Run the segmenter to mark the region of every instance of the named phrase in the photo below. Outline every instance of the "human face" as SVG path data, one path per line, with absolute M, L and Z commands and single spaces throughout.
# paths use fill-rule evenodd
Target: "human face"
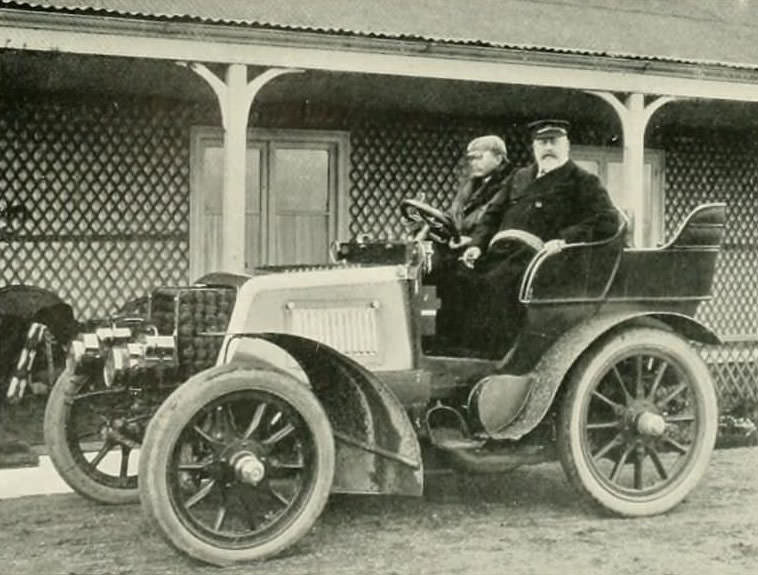
M 548 171 L 562 165 L 568 160 L 569 154 L 569 141 L 567 137 L 562 136 L 544 137 L 538 138 L 533 141 L 533 148 L 534 156 L 540 170 Z
M 471 177 L 485 177 L 491 173 L 503 160 L 501 156 L 495 154 L 490 150 L 472 150 L 467 153 Z

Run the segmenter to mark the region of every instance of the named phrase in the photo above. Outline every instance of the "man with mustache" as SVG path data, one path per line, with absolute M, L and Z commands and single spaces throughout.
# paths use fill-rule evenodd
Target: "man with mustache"
M 537 250 L 543 249 L 551 253 L 560 252 L 567 243 L 598 241 L 612 237 L 619 227 L 619 215 L 607 192 L 597 177 L 580 167 L 569 158 L 568 121 L 550 119 L 529 123 L 535 163 L 512 173 L 482 215 L 471 235 L 471 242 L 461 257 L 463 265 L 457 271 L 459 296 L 468 298 L 472 305 L 463 320 L 462 330 L 464 341 L 477 344 L 477 351 L 489 357 L 501 357 L 511 346 L 523 323 L 524 309 L 517 299 L 523 272 Z

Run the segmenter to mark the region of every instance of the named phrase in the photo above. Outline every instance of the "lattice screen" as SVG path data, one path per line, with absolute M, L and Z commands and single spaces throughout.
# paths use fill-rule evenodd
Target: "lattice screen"
M 10 241 L 0 242 L 3 283 L 28 283 L 53 290 L 74 306 L 77 318 L 84 319 L 104 315 L 129 299 L 161 284 L 182 284 L 188 282 L 189 214 L 189 165 L 188 130 L 191 109 L 152 104 L 111 101 L 65 102 L 50 99 L 32 102 L 0 100 L 0 189 L 5 205 L 22 204 L 28 213 L 22 229 L 13 234 Z
M 89 101 L 50 97 L 34 101 L 21 98 L 0 100 L 0 193 L 5 204 L 22 203 L 30 213 L 24 228 L 9 241 L 0 242 L 3 283 L 29 283 L 55 291 L 74 306 L 79 320 L 103 315 L 158 285 L 175 285 L 189 282 L 189 130 L 193 124 L 220 125 L 214 106 L 200 108 L 185 103 L 123 100 L 104 97 Z M 255 125 L 286 128 L 344 129 L 350 132 L 350 233 L 369 232 L 378 237 L 401 237 L 404 232 L 397 213 L 400 199 L 421 192 L 433 204 L 446 208 L 459 183 L 464 146 L 470 138 L 487 132 L 505 136 L 513 162 L 522 165 L 529 161 L 529 150 L 522 122 L 518 124 L 447 118 L 386 118 L 328 110 L 324 115 L 305 118 L 297 113 L 256 114 Z M 726 200 L 729 204 L 727 244 L 718 267 L 713 302 L 701 307 L 700 317 L 718 331 L 741 339 L 758 334 L 756 275 L 758 268 L 758 215 L 754 195 L 758 174 L 758 146 L 740 133 L 705 132 L 686 135 L 666 135 L 652 145 L 666 151 L 666 227 L 670 234 L 690 209 L 703 201 Z M 758 371 L 754 344 L 742 342 L 704 352 L 719 381 L 722 397 L 727 403 L 756 398 Z M 573 126 L 572 139 L 576 144 L 604 145 L 612 134 L 608 129 Z
M 698 317 L 730 342 L 724 346 L 703 348 L 703 353 L 717 381 L 723 407 L 728 408 L 742 401 L 757 402 L 758 398 L 758 228 L 758 207 L 756 196 L 758 185 L 758 150 L 752 134 L 704 131 L 669 136 L 664 139 L 666 154 L 666 231 L 670 235 L 693 207 L 701 203 L 720 201 L 728 202 L 725 242 L 717 266 L 712 300 L 699 308 Z

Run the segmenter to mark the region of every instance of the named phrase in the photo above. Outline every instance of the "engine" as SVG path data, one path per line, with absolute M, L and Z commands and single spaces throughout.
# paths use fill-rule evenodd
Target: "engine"
M 71 355 L 77 372 L 102 369 L 103 381 L 107 387 L 119 385 L 138 386 L 147 378 L 155 382 L 177 383 L 215 364 L 237 295 L 237 288 L 226 286 L 188 286 L 157 289 L 147 298 L 145 308 L 137 315 L 119 315 L 93 330 L 79 335 L 71 344 Z

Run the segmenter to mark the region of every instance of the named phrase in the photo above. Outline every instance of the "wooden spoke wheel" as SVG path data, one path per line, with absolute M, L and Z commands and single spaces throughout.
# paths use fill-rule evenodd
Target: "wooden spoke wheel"
M 331 488 L 335 462 L 335 449 L 329 422 L 321 406 L 308 387 L 286 375 L 224 366 L 206 376 L 200 374 L 179 388 L 163 405 L 148 428 L 140 460 L 140 493 L 145 510 L 172 544 L 195 558 L 218 565 L 267 557 L 291 545 L 307 532 L 321 513 Z
M 633 327 L 610 335 L 588 352 L 572 370 L 562 409 L 559 431 L 559 450 L 562 464 L 571 483 L 588 500 L 615 514 L 630 516 L 644 516 L 665 512 L 680 502 L 695 486 L 705 472 L 715 441 L 718 424 L 717 402 L 710 374 L 704 362 L 685 340 L 673 332 L 644 327 Z

